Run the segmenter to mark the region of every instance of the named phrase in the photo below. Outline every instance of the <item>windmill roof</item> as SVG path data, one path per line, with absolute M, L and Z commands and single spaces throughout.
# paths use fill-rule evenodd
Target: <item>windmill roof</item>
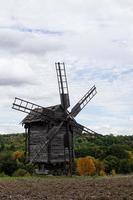
M 22 120 L 22 124 L 35 122 L 44 121 L 47 119 L 48 119 L 48 118 L 44 110 L 43 111 L 43 107 L 41 108 L 36 108 L 32 111 Z M 61 110 L 61 106 L 59 105 L 54 105 L 56 106 L 45 107 L 48 109 L 53 111 L 57 111 Z

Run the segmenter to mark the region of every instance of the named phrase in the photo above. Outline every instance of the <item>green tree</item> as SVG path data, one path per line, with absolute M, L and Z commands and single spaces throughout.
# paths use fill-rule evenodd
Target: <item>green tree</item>
M 119 173 L 125 174 L 133 172 L 133 159 L 122 159 L 121 161 L 120 159 L 119 169 Z
M 116 144 L 112 144 L 114 145 L 111 145 L 108 151 L 108 154 L 111 155 L 115 156 L 120 159 L 128 158 L 128 156 L 129 156 L 127 151 L 125 149 L 123 145 Z
M 3 172 L 8 175 L 11 176 L 16 169 L 17 169 L 17 165 L 16 161 L 11 158 L 12 152 L 6 151 L 0 154 L 0 171 Z
M 106 173 L 110 173 L 114 168 L 116 172 L 118 171 L 119 167 L 119 159 L 115 156 L 110 155 L 108 156 L 104 159 L 105 169 Z

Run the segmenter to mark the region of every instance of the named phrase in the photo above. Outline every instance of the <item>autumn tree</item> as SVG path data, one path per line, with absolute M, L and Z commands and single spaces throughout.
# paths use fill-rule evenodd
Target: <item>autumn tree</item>
M 95 165 L 97 175 L 100 175 L 101 172 L 105 173 L 105 169 L 104 162 L 98 159 L 93 159 L 93 161 Z
M 92 158 L 88 157 L 84 157 L 82 158 L 78 158 L 76 162 L 76 170 L 77 172 L 80 176 L 85 175 L 92 175 L 96 170 L 95 165 Z
M 24 156 L 24 152 L 22 151 L 15 151 L 14 153 L 13 151 L 12 158 L 14 160 L 19 159 L 23 157 Z

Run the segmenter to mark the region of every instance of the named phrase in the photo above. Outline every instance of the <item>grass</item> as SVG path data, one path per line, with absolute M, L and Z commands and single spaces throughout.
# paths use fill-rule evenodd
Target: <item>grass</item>
M 21 180 L 36 181 L 45 181 L 54 180 L 52 181 L 56 180 L 54 181 L 58 180 L 62 180 L 60 181 L 69 180 L 76 181 L 76 180 L 80 181 L 81 179 L 81 181 L 86 180 L 98 180 L 109 179 L 122 178 L 126 178 L 130 177 L 128 178 L 132 177 L 133 179 L 133 175 L 123 175 L 107 176 L 75 176 L 75 175 L 71 177 L 65 176 L 34 176 L 36 175 L 32 176 L 18 177 L 9 176 L 1 177 L 0 178 L 0 182 L 5 181 L 12 181 Z

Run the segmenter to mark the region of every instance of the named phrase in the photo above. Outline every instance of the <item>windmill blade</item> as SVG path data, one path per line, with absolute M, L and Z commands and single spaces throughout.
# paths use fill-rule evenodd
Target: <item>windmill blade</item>
M 47 149 L 48 145 L 51 141 L 58 133 L 64 122 L 63 120 L 58 126 L 55 126 L 51 128 L 48 132 L 47 136 L 44 141 L 43 139 L 39 145 L 39 151 L 37 146 L 36 150 L 35 148 L 36 153 L 33 159 L 29 161 L 31 162 L 29 163 L 34 163 L 36 159 L 42 151 L 46 150 L 47 152 Z
M 88 128 L 89 127 L 81 126 L 83 127 L 83 131 L 82 134 L 87 134 L 91 136 L 104 136 L 100 134 Z
M 66 74 L 65 65 L 64 63 L 58 63 L 60 62 L 56 63 L 55 64 L 57 75 L 59 90 L 59 91 L 61 102 L 62 107 L 66 110 L 67 110 L 67 109 L 70 105 L 69 95 L 68 86 Z
M 72 121 L 71 124 L 75 129 L 75 132 L 80 135 L 86 134 L 94 137 L 95 136 L 102 136 L 102 135 L 84 126 L 80 124 L 75 121 Z
M 49 117 L 52 118 L 54 116 L 54 112 L 51 110 L 47 108 L 45 108 L 36 104 L 30 102 L 16 97 L 15 98 L 12 108 L 13 109 L 26 113 L 28 113 L 29 115 L 29 113 L 34 115 L 34 114 L 38 113 Z
M 97 93 L 95 85 L 81 98 L 81 99 L 72 109 L 70 114 L 72 117 L 76 117 L 78 114 L 87 104 L 96 94 Z

